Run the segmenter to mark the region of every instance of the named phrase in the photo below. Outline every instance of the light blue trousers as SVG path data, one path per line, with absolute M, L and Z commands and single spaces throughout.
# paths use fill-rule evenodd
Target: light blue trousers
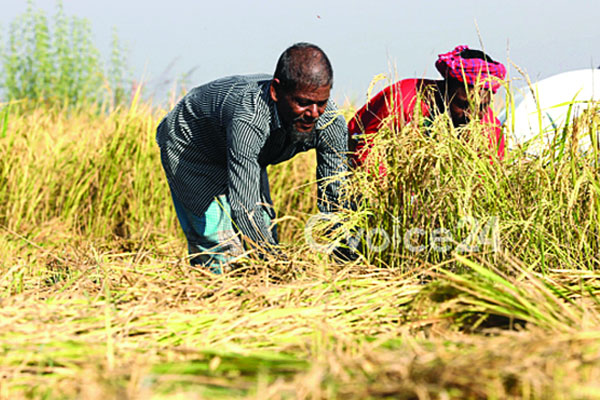
M 211 272 L 219 274 L 224 272 L 227 263 L 235 259 L 242 254 L 244 249 L 238 231 L 234 227 L 231 217 L 231 207 L 225 195 L 220 195 L 213 200 L 206 211 L 200 216 L 196 215 L 184 206 L 180 200 L 172 193 L 172 197 L 178 219 L 187 240 L 190 257 L 190 263 L 195 266 L 203 266 L 209 268 Z M 263 217 L 267 225 L 271 225 L 272 220 L 267 210 L 263 208 Z M 270 229 L 273 236 L 277 241 L 277 227 L 273 224 Z
M 213 200 L 204 214 L 200 216 L 194 214 L 188 209 L 172 194 L 173 201 L 178 219 L 188 242 L 188 250 L 191 257 L 189 262 L 193 265 L 205 266 L 215 273 L 223 273 L 224 266 L 242 253 L 243 249 L 240 238 L 236 233 L 231 218 L 231 209 L 225 195 L 220 195 Z

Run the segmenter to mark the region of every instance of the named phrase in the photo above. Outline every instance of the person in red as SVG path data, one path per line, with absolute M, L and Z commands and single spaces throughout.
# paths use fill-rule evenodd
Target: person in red
M 453 51 L 439 55 L 435 65 L 444 79 L 440 80 L 420 79 L 405 79 L 387 87 L 370 99 L 355 115 L 347 125 L 353 147 L 351 163 L 356 168 L 364 164 L 373 145 L 369 135 L 378 131 L 387 123 L 397 132 L 408 123 L 418 123 L 417 116 L 422 117 L 423 125 L 427 126 L 436 115 L 448 112 L 455 128 L 465 124 L 476 114 L 480 122 L 488 126 L 490 145 L 496 148 L 498 158 L 503 159 L 505 142 L 500 127 L 500 123 L 489 106 L 491 94 L 497 91 L 506 75 L 506 69 L 502 63 L 493 60 L 490 56 L 479 50 L 472 50 L 465 46 L 457 46 Z M 380 174 L 385 172 L 380 168 Z

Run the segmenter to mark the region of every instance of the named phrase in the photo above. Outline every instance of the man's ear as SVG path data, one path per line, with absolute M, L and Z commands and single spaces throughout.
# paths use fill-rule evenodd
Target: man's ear
M 270 90 L 270 95 L 271 99 L 275 102 L 278 102 L 278 92 L 280 91 L 280 87 L 281 85 L 279 79 L 275 78 L 271 81 Z

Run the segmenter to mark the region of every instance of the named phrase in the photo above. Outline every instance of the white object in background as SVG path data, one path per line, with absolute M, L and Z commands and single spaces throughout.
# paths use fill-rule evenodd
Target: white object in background
M 515 90 L 514 127 L 512 123 L 512 117 L 510 107 L 506 108 L 499 118 L 506 128 L 508 145 L 512 149 L 518 144 L 523 145 L 529 143 L 528 152 L 539 155 L 543 147 L 548 146 L 552 141 L 556 132 L 561 132 L 565 124 L 570 105 L 567 103 L 572 103 L 571 111 L 569 122 L 575 117 L 580 115 L 591 103 L 600 101 L 600 69 L 587 69 L 567 72 L 552 76 L 532 84 L 532 89 L 528 86 Z M 585 151 L 590 145 L 590 140 L 588 136 L 580 139 L 580 150 Z M 538 105 L 531 89 L 535 92 L 539 102 L 539 109 L 541 113 L 541 131 L 540 128 L 540 114 L 538 110 Z

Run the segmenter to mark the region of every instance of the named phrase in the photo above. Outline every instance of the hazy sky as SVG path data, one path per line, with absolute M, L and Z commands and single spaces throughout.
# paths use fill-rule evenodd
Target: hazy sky
M 62 0 L 66 13 L 90 19 L 98 48 L 106 55 L 113 25 L 117 28 L 121 41 L 129 48 L 129 62 L 135 79 L 145 79 L 152 90 L 193 70 L 189 85 L 194 86 L 222 76 L 241 73 L 272 72 L 279 54 L 289 45 L 298 41 L 310 41 L 322 47 L 331 59 L 334 69 L 334 98 L 341 103 L 346 97 L 356 103 L 363 103 L 371 78 L 380 73 L 391 73 L 399 77 L 437 77 L 434 62 L 438 54 L 449 51 L 459 44 L 466 44 L 473 48 L 481 48 L 478 29 L 486 52 L 503 62 L 510 60 L 525 69 L 534 80 L 567 70 L 595 67 L 600 64 L 600 1 L 515 0 L 489 1 L 406 1 L 307 0 L 295 2 L 280 0 L 218 0 L 214 1 L 156 0 Z M 3 37 L 11 20 L 26 9 L 26 0 L 2 0 L 0 23 Z M 52 13 L 55 8 L 55 0 L 36 0 L 35 5 Z

